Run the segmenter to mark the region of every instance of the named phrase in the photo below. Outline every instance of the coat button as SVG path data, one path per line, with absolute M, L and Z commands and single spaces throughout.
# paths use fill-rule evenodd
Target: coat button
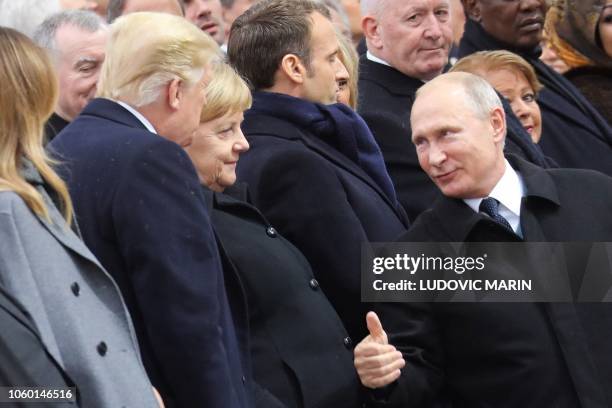
M 72 293 L 76 296 L 79 296 L 80 292 L 80 287 L 77 282 L 75 282 L 71 284 L 71 289 Z
M 273 238 L 277 237 L 277 232 L 274 227 L 270 226 L 266 229 L 266 233 L 269 237 Z
M 100 355 L 101 356 L 105 356 L 106 352 L 107 354 L 107 348 L 108 350 L 106 343 L 103 341 L 99 343 L 97 347 L 97 350 Z
M 343 342 L 345 346 L 347 349 L 351 349 L 352 343 L 352 341 L 350 337 L 345 337 L 343 340 Z
M 319 288 L 319 284 L 317 280 L 313 278 L 309 281 L 309 285 L 312 290 L 317 290 Z

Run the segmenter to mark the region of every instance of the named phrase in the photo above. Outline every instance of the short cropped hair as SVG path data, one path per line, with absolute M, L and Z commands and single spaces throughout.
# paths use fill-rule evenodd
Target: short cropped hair
M 245 111 L 252 105 L 252 98 L 250 90 L 246 83 L 232 67 L 225 63 L 217 63 L 213 65 L 211 70 L 212 78 L 206 88 L 206 103 L 203 108 L 200 120 L 203 123 L 213 120 L 228 114 L 232 114 Z
M 66 10 L 54 14 L 45 19 L 38 27 L 35 32 L 33 38 L 36 43 L 41 47 L 47 49 L 53 55 L 57 49 L 56 38 L 57 31 L 63 26 L 70 25 L 75 27 L 83 31 L 94 33 L 107 27 L 103 19 L 93 12 L 82 10 Z
M 318 12 L 330 20 L 330 13 L 326 6 L 309 0 L 265 0 L 254 5 L 234 21 L 230 33 L 228 45 L 228 53 L 229 61 L 236 69 L 249 83 L 254 90 L 265 89 L 274 86 L 274 78 L 284 56 L 290 54 L 298 56 L 308 70 L 310 66 L 310 46 L 312 22 L 311 13 Z
M 111 27 L 110 39 L 107 45 L 105 62 L 102 66 L 98 86 L 98 96 L 123 101 L 136 107 L 144 106 L 156 100 L 163 86 L 174 79 L 182 79 L 189 86 L 198 82 L 202 76 L 206 67 L 212 62 L 222 58 L 219 48 L 212 38 L 203 32 L 193 24 L 181 17 L 162 13 L 146 12 L 138 12 L 119 17 Z
M 500 70 L 507 70 L 515 73 L 519 73 L 523 74 L 530 86 L 536 94 L 543 88 L 532 66 L 524 59 L 520 56 L 511 52 L 504 50 L 497 50 L 495 51 L 482 51 L 474 53 L 459 60 L 452 68 L 449 72 L 467 72 L 478 75 Z
M 443 80 L 450 81 L 459 85 L 465 97 L 459 103 L 465 104 L 469 106 L 476 117 L 483 120 L 487 120 L 494 109 L 499 108 L 503 109 L 503 105 L 495 89 L 485 80 L 477 75 L 466 72 L 445 73 L 431 81 L 431 83 Z M 416 98 L 427 88 L 427 84 L 416 91 Z

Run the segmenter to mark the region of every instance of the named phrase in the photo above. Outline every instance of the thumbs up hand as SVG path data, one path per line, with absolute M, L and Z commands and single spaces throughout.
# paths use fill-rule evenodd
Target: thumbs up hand
M 388 344 L 388 338 L 377 315 L 373 312 L 369 312 L 366 316 L 366 321 L 369 333 L 354 349 L 354 364 L 361 381 L 364 386 L 374 389 L 383 387 L 395 381 L 401 374 L 401 369 L 406 365 L 401 353 L 392 345 Z

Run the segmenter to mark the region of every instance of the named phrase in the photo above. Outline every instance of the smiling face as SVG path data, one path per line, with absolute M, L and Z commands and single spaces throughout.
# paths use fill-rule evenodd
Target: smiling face
M 503 174 L 504 168 L 503 143 L 505 132 L 505 125 L 502 107 L 494 109 L 487 118 L 478 117 L 473 109 L 465 104 L 458 104 L 456 100 L 465 100 L 466 94 L 454 84 L 442 83 L 422 90 L 414 103 L 411 115 L 412 139 L 416 149 L 420 165 L 445 196 L 453 198 L 471 198 L 486 197 Z
M 608 0 L 601 14 L 598 26 L 599 37 L 601 41 L 601 45 L 604 50 L 609 57 L 612 58 L 612 0 Z
M 105 28 L 92 33 L 69 24 L 65 24 L 58 29 L 55 38 L 55 42 L 57 50 L 57 72 L 59 83 L 59 97 L 56 109 L 57 114 L 68 121 L 72 121 L 95 95 L 99 72 L 105 56 L 105 47 L 108 33 Z
M 378 39 L 373 42 L 375 48 L 373 52 L 398 70 L 408 76 L 424 80 L 428 80 L 440 74 L 448 61 L 448 55 L 453 36 L 450 14 L 450 0 L 390 0 L 391 2 L 386 9 L 382 11 L 378 20 L 377 33 Z
M 482 76 L 501 94 L 508 100 L 514 113 L 518 118 L 525 129 L 535 144 L 540 140 L 542 128 L 541 123 L 541 114 L 539 106 L 536 100 L 536 94 L 523 73 L 512 70 L 504 69 L 486 72 Z
M 243 112 L 228 114 L 201 124 L 196 131 L 191 144 L 185 148 L 195 166 L 201 182 L 212 190 L 221 192 L 235 183 L 236 179 L 236 167 L 240 154 L 245 152 L 249 149 L 249 145 L 241 130 L 240 125 L 243 120 Z
M 223 22 L 223 14 L 220 0 L 190 0 L 185 2 L 185 18 L 197 25 L 201 30 L 207 32 L 220 46 L 225 42 L 225 30 Z
M 474 0 L 469 11 L 470 15 L 475 16 L 480 22 L 485 31 L 498 40 L 510 45 L 519 49 L 529 49 L 538 45 L 542 39 L 544 23 L 547 7 L 545 0 Z

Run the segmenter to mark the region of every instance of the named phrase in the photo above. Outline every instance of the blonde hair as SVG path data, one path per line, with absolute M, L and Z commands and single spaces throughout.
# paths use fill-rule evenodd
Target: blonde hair
M 146 105 L 156 100 L 163 86 L 174 79 L 184 80 L 189 87 L 198 82 L 209 63 L 222 58 L 219 48 L 213 39 L 184 18 L 163 13 L 137 12 L 120 17 L 111 26 L 110 38 L 107 45 L 105 61 L 102 67 L 97 89 L 98 96 L 125 102 L 137 107 Z
M 66 185 L 57 175 L 51 167 L 51 162 L 43 149 L 44 125 L 54 110 L 58 93 L 58 86 L 53 67 L 45 51 L 37 46 L 26 36 L 10 28 L 0 27 L 0 82 L 4 88 L 0 95 L 0 191 L 12 191 L 19 195 L 34 213 L 50 221 L 49 212 L 42 195 L 32 185 L 28 183 L 20 173 L 23 158 L 30 160 L 45 181 L 57 194 L 67 223 L 71 222 L 73 208 Z
M 348 87 L 350 92 L 349 103 L 350 107 L 355 110 L 357 109 L 358 94 L 358 63 L 359 57 L 351 41 L 341 33 L 337 32 L 337 35 L 340 47 L 339 57 L 341 62 L 343 63 L 349 74 L 348 83 Z
M 206 103 L 203 108 L 201 113 L 200 122 L 204 123 L 223 116 L 227 114 L 233 114 L 238 112 L 242 112 L 250 107 L 252 103 L 252 98 L 250 90 L 246 83 L 237 73 L 232 67 L 225 63 L 220 62 L 212 65 L 211 72 L 212 78 L 206 88 Z
M 494 51 L 481 51 L 467 56 L 459 60 L 448 72 L 466 72 L 481 76 L 486 76 L 486 73 L 504 69 L 523 74 L 530 86 L 536 94 L 543 88 L 532 66 L 524 59 L 518 55 L 508 51 L 502 50 Z

